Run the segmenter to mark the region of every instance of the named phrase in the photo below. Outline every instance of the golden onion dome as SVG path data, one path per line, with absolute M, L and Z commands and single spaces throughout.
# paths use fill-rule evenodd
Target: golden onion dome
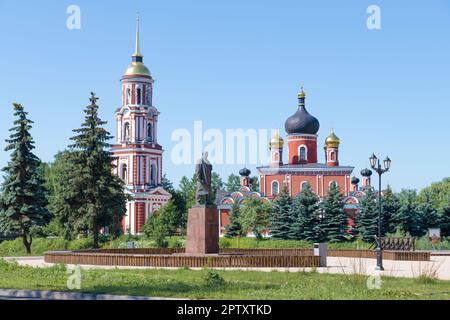
M 282 149 L 284 146 L 284 141 L 280 135 L 278 134 L 280 133 L 276 133 L 271 140 L 269 144 L 271 150 L 272 148 L 276 149 Z
M 333 129 L 331 129 L 331 131 L 329 135 L 327 137 L 325 141 L 325 145 L 328 146 L 338 147 L 340 143 L 340 139 L 336 136 Z

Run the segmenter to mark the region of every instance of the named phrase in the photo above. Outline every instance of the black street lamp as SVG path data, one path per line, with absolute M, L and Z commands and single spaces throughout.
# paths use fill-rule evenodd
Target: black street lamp
M 369 158 L 372 169 L 378 173 L 379 177 L 379 181 L 378 204 L 379 208 L 378 225 L 378 238 L 376 238 L 377 247 L 376 249 L 377 263 L 376 270 L 384 270 L 382 260 L 382 256 L 381 233 L 381 218 L 382 214 L 381 191 L 381 175 L 386 172 L 390 169 L 391 161 L 388 156 L 383 162 L 384 169 L 381 166 L 380 160 L 373 153 L 372 156 Z

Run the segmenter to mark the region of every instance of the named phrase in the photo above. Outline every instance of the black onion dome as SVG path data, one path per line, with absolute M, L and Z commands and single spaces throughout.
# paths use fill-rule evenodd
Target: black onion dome
M 305 95 L 302 89 L 298 95 L 299 101 L 299 107 L 296 113 L 287 119 L 285 123 L 285 131 L 289 134 L 316 134 L 319 130 L 320 125 L 318 119 L 313 116 L 309 114 L 305 107 Z
M 251 171 L 249 169 L 245 168 L 244 168 L 240 170 L 239 173 L 241 176 L 248 177 L 251 173 Z
M 354 175 L 351 179 L 351 183 L 355 185 L 359 183 L 360 181 L 360 179 L 355 176 Z
M 364 168 L 366 169 L 361 170 L 361 172 L 360 172 L 362 176 L 366 177 L 370 177 L 372 175 L 372 171 L 370 169 Z

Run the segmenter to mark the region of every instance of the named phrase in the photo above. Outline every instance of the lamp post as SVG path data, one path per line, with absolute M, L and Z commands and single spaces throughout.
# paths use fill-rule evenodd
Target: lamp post
M 391 161 L 388 156 L 383 162 L 384 169 L 381 166 L 380 160 L 374 154 L 369 158 L 370 164 L 373 170 L 377 172 L 379 176 L 379 181 L 378 204 L 379 208 L 378 225 L 378 238 L 376 238 L 377 247 L 376 250 L 377 263 L 376 270 L 384 270 L 382 260 L 382 256 L 381 233 L 381 218 L 382 214 L 381 193 L 381 178 L 382 174 L 386 172 L 390 169 Z

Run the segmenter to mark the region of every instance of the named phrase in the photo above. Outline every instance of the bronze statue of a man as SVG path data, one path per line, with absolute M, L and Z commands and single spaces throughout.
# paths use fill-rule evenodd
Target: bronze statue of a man
M 202 152 L 202 158 L 197 161 L 196 165 L 195 176 L 197 181 L 196 198 L 196 205 L 212 205 L 214 200 L 213 201 L 213 196 L 211 184 L 212 180 L 211 181 L 212 175 L 212 166 L 208 159 L 208 152 Z

